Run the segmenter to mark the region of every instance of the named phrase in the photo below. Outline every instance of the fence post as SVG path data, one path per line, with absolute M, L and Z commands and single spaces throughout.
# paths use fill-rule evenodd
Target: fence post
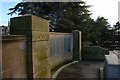
M 81 58 L 81 31 L 77 30 L 74 30 L 73 33 L 73 60 L 79 60 L 80 62 Z
M 10 23 L 11 21 L 10 26 L 10 33 L 14 35 L 26 35 L 27 37 L 27 42 L 26 46 L 27 54 L 26 53 L 27 61 L 27 72 L 28 78 L 50 78 L 51 76 L 50 67 L 49 50 L 49 22 L 46 20 L 36 16 L 28 15 L 27 16 L 23 16 L 14 18 L 11 18 Z

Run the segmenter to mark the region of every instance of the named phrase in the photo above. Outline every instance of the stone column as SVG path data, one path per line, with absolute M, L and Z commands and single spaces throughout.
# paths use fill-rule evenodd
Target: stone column
M 28 15 L 26 16 L 17 17 L 15 18 L 11 18 L 10 23 L 11 21 L 10 26 L 10 31 L 13 36 L 15 34 L 20 35 L 26 35 L 27 37 L 27 43 L 26 47 L 27 49 L 26 53 L 27 51 L 26 57 L 27 55 L 27 68 L 26 66 L 27 70 L 28 78 L 49 78 L 51 77 L 50 68 L 49 50 L 49 22 L 46 20 L 36 16 Z
M 73 60 L 81 60 L 81 32 L 78 30 L 74 30 L 73 33 Z

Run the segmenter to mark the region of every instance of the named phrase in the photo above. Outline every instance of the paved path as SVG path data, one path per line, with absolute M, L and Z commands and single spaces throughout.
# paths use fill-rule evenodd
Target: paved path
M 77 63 L 76 63 L 69 66 L 65 68 L 59 73 L 57 77 L 58 79 L 59 80 L 61 78 L 67 78 L 65 79 L 70 78 L 67 80 L 71 79 L 72 80 L 77 80 L 75 79 L 79 80 L 88 79 L 89 80 L 91 78 L 95 80 L 100 80 L 99 72 L 99 68 L 103 67 L 104 66 L 104 62 L 102 61 L 82 61 Z

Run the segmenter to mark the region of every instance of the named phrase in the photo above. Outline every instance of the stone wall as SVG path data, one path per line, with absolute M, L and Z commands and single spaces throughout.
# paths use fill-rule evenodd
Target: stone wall
M 26 43 L 25 45 L 26 40 L 25 36 L 11 35 L 13 36 L 2 36 L 2 58 L 1 56 L 2 60 L 2 72 L 1 77 L 4 78 L 25 78 L 27 77 L 26 68 L 26 52 L 25 47 Z
M 64 62 L 72 60 L 73 46 L 72 42 L 73 44 L 73 37 L 72 33 L 65 33 L 51 32 L 50 35 L 50 53 L 51 65 L 51 69 L 53 69 L 59 65 L 60 64 Z
M 73 33 L 73 60 L 79 60 L 80 61 L 82 59 L 81 54 L 81 31 L 77 30 L 74 30 Z
M 109 55 L 105 55 L 105 61 L 104 70 L 105 76 L 107 79 L 108 80 L 114 79 L 119 80 L 120 78 L 120 60 L 117 56 L 117 55 L 114 54 L 114 51 L 109 51 L 110 54 Z
M 11 18 L 10 23 L 11 21 L 10 30 L 12 35 L 15 34 L 22 35 L 22 34 L 27 36 L 28 39 L 27 40 L 26 49 L 27 47 L 27 75 L 28 73 L 27 77 L 32 78 L 49 78 L 51 77 L 50 68 L 49 50 L 49 22 L 46 20 L 39 17 L 34 16 L 30 15 L 26 16 L 24 16 L 13 18 Z
M 73 33 L 54 33 L 53 32 L 51 36 L 49 32 L 49 22 L 46 20 L 36 16 L 30 15 L 26 15 L 28 16 L 23 16 L 11 18 L 10 21 L 10 34 L 13 35 L 24 35 L 27 37 L 26 40 L 26 57 L 25 61 L 26 65 L 25 64 L 26 69 L 25 71 L 27 75 L 27 78 L 51 78 L 51 69 L 52 69 L 57 65 L 67 60 L 81 60 L 81 32 L 77 30 L 73 31 Z M 51 44 L 51 40 L 54 36 L 54 40 L 55 41 Z M 55 46 L 50 49 L 51 47 L 49 46 Z M 54 45 L 52 45 L 52 44 L 54 43 Z M 52 50 L 52 54 L 51 52 Z M 12 76 L 11 78 L 13 78 Z M 56 54 L 53 54 L 54 53 Z

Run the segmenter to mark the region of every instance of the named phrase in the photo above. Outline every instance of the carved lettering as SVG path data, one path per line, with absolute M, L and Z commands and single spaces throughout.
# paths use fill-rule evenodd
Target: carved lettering
M 33 39 L 32 37 L 32 41 L 45 40 L 47 41 L 49 38 L 49 33 L 48 32 L 44 32 L 34 31 L 32 33 Z

